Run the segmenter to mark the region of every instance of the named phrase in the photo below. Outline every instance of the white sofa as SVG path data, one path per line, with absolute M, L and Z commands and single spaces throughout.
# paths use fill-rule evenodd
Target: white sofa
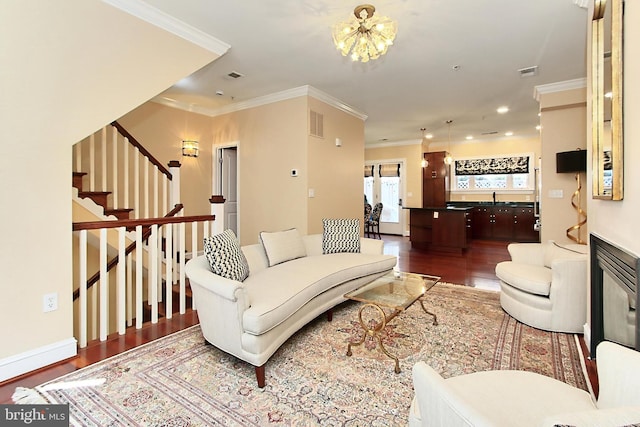
M 606 341 L 598 344 L 596 357 L 599 386 L 599 397 L 595 402 L 589 393 L 560 381 L 533 372 L 501 370 L 480 372 L 444 379 L 423 361 L 413 366 L 413 380 L 415 396 L 411 405 L 409 423 L 410 427 L 504 426 L 509 427 L 557 426 L 564 425 L 583 427 L 596 426 L 600 427 L 629 425 L 640 422 L 640 352 Z
M 586 322 L 588 285 L 587 278 L 587 246 L 574 244 L 561 246 L 550 241 L 545 243 L 512 243 L 507 247 L 512 260 L 498 263 L 495 270 L 501 286 L 500 300 L 502 308 L 518 321 L 542 330 L 570 333 L 581 333 Z
M 335 253 L 323 254 L 323 234 L 301 236 L 305 256 L 283 262 L 272 266 L 262 243 L 241 247 L 248 263 L 250 274 L 243 282 L 228 279 L 213 273 L 205 256 L 197 257 L 186 263 L 186 273 L 190 282 L 203 335 L 210 344 L 255 366 L 258 387 L 265 387 L 265 363 L 288 338 L 310 321 L 345 300 L 344 294 L 359 287 L 392 270 L 398 260 L 395 256 L 383 254 L 383 241 L 360 237 L 360 253 Z M 330 310 L 327 317 L 331 320 Z

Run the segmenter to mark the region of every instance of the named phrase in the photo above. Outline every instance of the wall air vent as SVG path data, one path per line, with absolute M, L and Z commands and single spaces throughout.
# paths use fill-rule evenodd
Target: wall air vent
M 498 134 L 498 132 L 496 131 L 487 131 L 489 132 L 484 132 L 480 134 L 482 135 L 491 135 Z
M 310 135 L 322 138 L 324 137 L 323 128 L 323 114 L 310 110 L 309 131 Z
M 529 77 L 536 76 L 538 73 L 538 66 L 532 66 L 530 67 L 522 68 L 517 71 L 519 72 L 521 77 Z

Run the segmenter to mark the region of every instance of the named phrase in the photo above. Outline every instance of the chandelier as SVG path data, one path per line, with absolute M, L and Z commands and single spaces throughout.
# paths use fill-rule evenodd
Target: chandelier
M 350 55 L 353 61 L 367 62 L 371 59 L 375 59 L 386 53 L 389 46 L 393 44 L 397 31 L 397 23 L 386 17 L 374 17 L 375 7 L 369 4 L 358 5 L 354 10 L 355 19 L 335 25 L 333 29 L 333 36 L 334 42 L 338 50 L 345 56 Z

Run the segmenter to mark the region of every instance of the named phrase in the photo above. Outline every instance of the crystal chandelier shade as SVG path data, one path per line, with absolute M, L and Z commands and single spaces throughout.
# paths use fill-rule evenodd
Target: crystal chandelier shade
M 397 31 L 397 23 L 386 17 L 374 17 L 375 7 L 368 4 L 355 7 L 354 11 L 355 19 L 335 25 L 332 32 L 335 46 L 345 56 L 350 55 L 353 61 L 367 62 L 371 59 L 375 59 L 386 53 L 389 46 L 393 44 Z

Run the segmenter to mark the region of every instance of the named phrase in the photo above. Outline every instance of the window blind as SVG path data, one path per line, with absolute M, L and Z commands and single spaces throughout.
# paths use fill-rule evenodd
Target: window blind
M 512 157 L 493 158 L 479 159 L 455 160 L 455 173 L 457 176 L 472 175 L 508 174 L 518 174 L 529 173 L 529 156 L 516 156 Z
M 400 175 L 400 164 L 394 164 L 396 163 L 392 164 L 381 164 L 379 167 L 379 176 L 382 177 L 399 177 Z
M 371 177 L 373 176 L 374 166 L 372 165 L 365 165 L 364 168 L 364 177 Z

